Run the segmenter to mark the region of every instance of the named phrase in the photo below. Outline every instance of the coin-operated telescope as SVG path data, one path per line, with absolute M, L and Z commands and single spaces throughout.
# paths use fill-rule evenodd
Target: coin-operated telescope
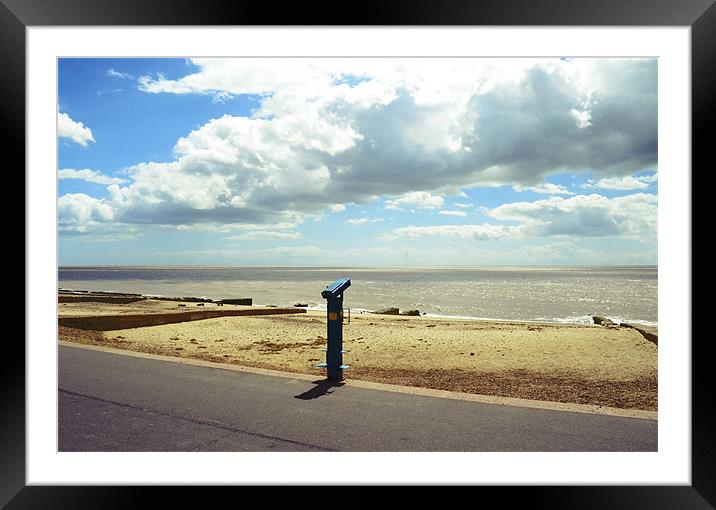
M 343 364 L 342 356 L 344 352 L 342 344 L 343 342 L 343 335 L 342 328 L 345 316 L 343 306 L 343 293 L 351 284 L 351 280 L 344 278 L 335 281 L 326 287 L 321 294 L 327 301 L 327 338 L 326 363 L 321 363 L 315 366 L 322 368 L 327 368 L 327 378 L 330 380 L 339 380 L 343 379 L 343 371 L 351 367 Z M 346 309 L 347 313 L 347 319 L 346 323 L 350 323 L 350 309 Z

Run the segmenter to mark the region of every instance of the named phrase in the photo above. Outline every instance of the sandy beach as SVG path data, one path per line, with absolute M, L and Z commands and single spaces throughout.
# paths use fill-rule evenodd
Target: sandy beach
M 364 313 L 354 315 L 344 329 L 344 362 L 352 366 L 345 378 L 472 393 L 636 409 L 657 410 L 657 345 L 632 328 L 538 323 L 398 316 Z M 105 331 L 91 331 L 60 326 L 59 340 L 152 353 L 324 376 L 324 371 L 313 366 L 325 359 L 326 333 L 326 312 L 310 311 L 304 314 L 260 316 L 222 317 L 163 325 Z M 59 316 L 66 317 L 172 312 L 196 308 L 196 303 L 180 307 L 176 302 L 148 300 L 126 304 L 92 303 L 59 303 Z M 218 308 L 215 304 L 207 304 L 203 309 Z

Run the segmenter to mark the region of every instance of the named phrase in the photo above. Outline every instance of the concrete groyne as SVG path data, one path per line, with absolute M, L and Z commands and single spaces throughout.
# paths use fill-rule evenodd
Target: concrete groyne
M 296 308 L 258 308 L 254 309 L 230 310 L 210 310 L 179 312 L 139 314 L 86 316 L 59 316 L 58 325 L 78 329 L 103 331 L 136 328 L 193 321 L 229 316 L 250 316 L 306 313 L 306 309 Z

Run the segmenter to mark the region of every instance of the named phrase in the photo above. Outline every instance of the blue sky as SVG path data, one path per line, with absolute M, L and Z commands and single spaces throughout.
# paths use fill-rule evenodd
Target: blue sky
M 657 60 L 650 59 L 63 59 L 58 62 L 58 220 L 61 265 L 128 264 L 374 265 L 601 264 L 657 264 Z

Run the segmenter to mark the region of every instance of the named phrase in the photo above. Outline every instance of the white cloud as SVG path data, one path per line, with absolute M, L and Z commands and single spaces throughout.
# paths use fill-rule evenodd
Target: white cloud
M 440 213 L 438 214 L 446 216 L 463 217 L 467 217 L 467 213 L 463 211 L 442 210 L 438 212 Z
M 231 240 L 248 240 L 271 239 L 298 239 L 302 237 L 300 232 L 285 232 L 266 230 L 252 230 L 239 235 L 225 237 L 222 239 Z
M 574 108 L 570 110 L 570 113 L 574 119 L 577 126 L 581 129 L 587 128 L 587 127 L 591 126 L 591 116 L 589 111 L 581 111 Z
M 542 185 L 547 174 L 591 168 L 601 178 L 621 177 L 656 165 L 656 59 L 575 59 L 569 62 L 550 59 L 201 59 L 192 61 L 198 70 L 178 79 L 141 77 L 139 88 L 148 93 L 207 94 L 224 101 L 242 94 L 254 94 L 260 105 L 250 118 L 226 116 L 212 120 L 177 141 L 172 161 L 139 163 L 130 169 L 128 185 L 111 184 L 105 203 L 112 209 L 115 222 L 172 225 L 298 222 L 344 203 L 366 203 L 378 197 L 388 197 L 386 208 L 442 208 L 445 196 L 465 187 L 509 185 L 565 194 L 564 189 Z M 93 140 L 90 130 L 66 117 L 63 123 L 74 123 L 74 140 L 84 145 Z
M 622 191 L 644 189 L 648 188 L 649 186 L 657 181 L 657 174 L 651 174 L 653 175 L 637 176 L 630 176 L 620 177 L 604 178 L 594 183 L 590 182 L 590 186 L 596 188 L 601 189 L 618 190 Z
M 262 256 L 269 255 L 275 255 L 293 257 L 320 256 L 327 252 L 326 250 L 312 245 L 307 245 L 305 246 L 290 246 L 270 248 L 265 250 L 254 250 L 252 254 Z
M 228 249 L 224 248 L 220 249 L 194 250 L 164 251 L 157 252 L 154 254 L 164 257 L 174 257 L 184 259 L 210 259 L 217 258 L 221 259 L 246 260 L 277 260 L 270 257 L 277 257 L 281 258 L 288 257 L 323 257 L 333 252 L 311 245 L 304 246 L 285 246 L 262 249 Z
M 538 245 L 523 245 L 516 249 L 512 254 L 517 260 L 524 261 L 531 263 L 563 263 L 567 262 L 573 264 L 577 261 L 596 265 L 608 263 L 614 254 L 605 253 L 586 248 L 581 247 L 571 240 L 566 240 L 556 242 Z
M 341 120 L 365 137 L 355 149 L 372 152 L 369 157 L 385 180 L 412 167 L 418 173 L 412 178 L 446 177 L 435 169 L 451 167 L 450 178 L 478 183 L 514 181 L 534 186 L 544 174 L 560 169 L 592 168 L 598 171 L 622 173 L 644 165 L 644 160 L 656 161 L 656 61 L 652 59 L 576 59 L 570 62 L 552 59 L 194 59 L 199 71 L 175 80 L 142 78 L 141 89 L 152 93 L 253 94 L 262 97 L 256 118 L 321 119 L 335 125 Z M 362 79 L 351 87 L 344 81 L 345 75 Z M 418 161 L 403 161 L 408 156 Z
M 455 203 L 454 206 L 460 208 L 473 208 L 474 206 L 474 204 L 470 203 Z
M 451 225 L 429 226 L 414 226 L 412 225 L 395 229 L 383 235 L 382 238 L 388 240 L 403 238 L 415 239 L 420 237 L 431 236 L 454 237 L 465 239 L 488 240 L 494 240 L 507 237 L 517 237 L 521 236 L 521 227 L 484 224 L 480 225 Z
M 349 219 L 347 221 L 348 223 L 355 226 L 356 225 L 362 225 L 370 223 L 382 222 L 384 218 L 375 218 L 363 217 L 365 218 Z
M 488 215 L 497 220 L 519 222 L 530 235 L 550 236 L 561 235 L 593 237 L 614 236 L 647 236 L 655 238 L 657 233 L 657 196 L 650 194 L 639 193 L 615 198 L 608 198 L 598 194 L 580 195 L 569 198 L 554 197 L 534 202 L 519 202 L 502 205 L 489 211 Z
M 332 213 L 336 213 L 341 212 L 346 210 L 346 209 L 345 205 L 341 204 L 333 204 L 329 208 Z
M 58 222 L 60 231 L 81 233 L 86 232 L 90 232 L 114 219 L 113 211 L 110 205 L 104 200 L 94 198 L 82 193 L 75 194 L 66 194 L 58 198 L 58 212 L 59 218 Z
M 106 185 L 115 184 L 120 184 L 126 182 L 126 180 L 121 178 L 113 178 L 100 173 L 100 172 L 88 169 L 77 170 L 73 169 L 62 169 L 58 171 L 58 179 L 62 180 L 67 179 L 76 179 L 85 181 L 91 183 Z
M 111 68 L 107 70 L 106 75 L 110 77 L 124 79 L 133 79 L 133 76 L 131 74 L 118 71 L 112 68 Z
M 96 92 L 97 96 L 102 96 L 108 94 L 121 92 L 124 90 L 119 88 L 115 88 L 113 89 L 105 89 L 99 90 Z
M 543 183 L 536 186 L 528 186 L 526 187 L 517 185 L 513 187 L 517 192 L 529 191 L 537 193 L 546 194 L 553 194 L 574 195 L 575 193 L 569 191 L 565 186 L 551 183 Z
M 416 192 L 409 192 L 398 198 L 390 200 L 386 200 L 386 209 L 396 210 L 403 206 L 412 205 L 419 208 L 430 209 L 438 208 L 442 206 L 444 202 L 444 198 L 427 191 L 418 191 Z
M 580 195 L 567 199 L 558 197 L 532 202 L 520 202 L 505 204 L 488 211 L 488 215 L 499 221 L 519 223 L 511 226 L 494 224 L 463 225 L 419 226 L 400 227 L 384 234 L 383 239 L 389 240 L 401 238 L 413 239 L 426 236 L 448 236 L 466 239 L 492 240 L 510 237 L 545 237 L 560 236 L 593 237 L 621 236 L 650 242 L 656 240 L 657 230 L 657 196 L 648 194 L 641 193 L 611 199 L 600 195 Z
M 225 234 L 247 232 L 259 230 L 266 231 L 270 230 L 293 229 L 297 227 L 299 223 L 293 223 L 286 222 L 282 223 L 253 224 L 247 223 L 219 223 L 199 224 L 185 225 L 181 224 L 173 225 L 162 225 L 162 228 L 180 231 L 190 231 L 213 232 Z
M 64 113 L 58 112 L 58 138 L 68 138 L 83 146 L 87 146 L 88 142 L 95 142 L 92 131 L 81 122 L 74 121 L 70 116 Z

